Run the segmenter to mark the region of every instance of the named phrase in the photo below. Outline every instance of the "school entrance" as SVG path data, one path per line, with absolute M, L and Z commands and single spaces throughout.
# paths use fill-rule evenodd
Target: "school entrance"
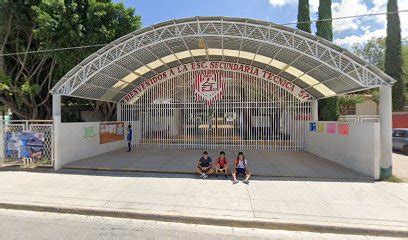
M 162 74 L 170 77 L 161 79 L 155 82 L 151 81 L 144 91 L 136 92 L 134 96 L 129 95 L 123 102 L 122 109 L 119 113 L 119 120 L 131 123 L 140 135 L 140 139 L 133 144 L 138 147 L 198 149 L 202 148 L 211 149 L 248 149 L 286 151 L 299 151 L 303 150 L 306 127 L 306 121 L 311 121 L 311 96 L 306 94 L 302 98 L 292 84 L 277 76 L 255 67 L 250 68 L 243 64 L 206 61 L 192 64 L 185 64 L 182 68 L 178 67 L 169 70 Z M 220 69 L 220 66 L 229 66 L 231 69 Z M 261 78 L 265 74 L 270 74 L 269 78 Z M 200 66 L 200 70 L 193 69 L 195 65 Z M 159 78 L 155 76 L 150 79 Z
M 225 150 L 233 156 L 239 149 L 250 154 L 258 172 L 273 175 L 277 165 L 284 167 L 279 172 L 303 177 L 306 169 L 310 169 L 310 176 L 318 174 L 324 167 L 324 162 L 331 166 L 328 175 L 336 176 L 339 165 L 378 179 L 380 170 L 388 176 L 391 172 L 392 159 L 391 142 L 391 86 L 395 81 L 383 72 L 352 53 L 316 36 L 284 26 L 256 20 L 224 17 L 195 17 L 168 21 L 135 31 L 108 44 L 84 60 L 65 75 L 52 89 L 55 145 L 55 168 L 59 169 L 81 159 L 93 166 L 118 167 L 125 170 L 131 166 L 151 171 L 156 170 L 176 171 L 183 168 L 193 169 L 196 154 L 208 149 L 213 155 L 219 150 Z M 379 87 L 379 123 L 318 122 L 318 100 L 360 91 Z M 82 98 L 115 103 L 117 107 L 117 118 L 115 122 L 105 123 L 101 122 L 61 123 L 61 100 L 64 96 Z M 125 155 L 121 152 L 127 143 L 127 125 L 132 125 L 132 143 L 140 155 Z

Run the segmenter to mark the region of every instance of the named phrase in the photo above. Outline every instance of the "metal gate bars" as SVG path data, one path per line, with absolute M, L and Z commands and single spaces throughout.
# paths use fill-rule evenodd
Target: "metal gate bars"
M 120 104 L 119 119 L 133 125 L 135 129 L 136 139 L 134 144 L 138 147 L 155 148 L 173 148 L 194 149 L 198 148 L 213 149 L 247 149 L 282 151 L 302 151 L 304 147 L 305 132 L 307 127 L 307 123 L 311 118 L 311 102 L 301 100 L 275 83 L 234 71 L 222 71 L 223 88 L 222 93 L 215 101 L 198 100 L 193 88 L 197 74 L 209 74 L 217 71 L 192 71 L 171 78 L 144 91 L 134 104 Z

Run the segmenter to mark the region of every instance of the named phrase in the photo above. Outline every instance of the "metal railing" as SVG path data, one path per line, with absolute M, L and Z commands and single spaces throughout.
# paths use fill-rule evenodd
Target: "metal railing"
M 344 115 L 339 117 L 339 121 L 348 122 L 379 122 L 379 116 L 377 115 Z
M 197 100 L 192 87 L 197 74 L 208 74 L 212 71 L 203 71 L 187 72 L 155 85 L 143 92 L 134 104 L 120 104 L 119 119 L 127 124 L 140 123 L 140 141 L 136 143 L 136 147 L 157 148 L 169 148 L 192 149 L 198 148 L 213 149 L 246 149 L 281 151 L 302 151 L 304 147 L 305 136 L 308 122 L 311 117 L 311 101 L 301 101 L 292 94 L 274 83 L 233 71 L 222 71 L 225 86 L 221 97 L 209 104 L 204 101 Z

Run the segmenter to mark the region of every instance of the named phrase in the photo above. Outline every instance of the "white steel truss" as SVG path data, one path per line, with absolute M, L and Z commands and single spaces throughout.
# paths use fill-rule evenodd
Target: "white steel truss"
M 257 67 L 268 69 L 282 75 L 307 91 L 317 99 L 327 97 L 315 90 L 323 88 L 333 91 L 336 95 L 391 84 L 395 81 L 380 70 L 347 51 L 325 40 L 292 28 L 261 21 L 237 18 L 217 17 L 196 17 L 192 18 L 169 21 L 136 31 L 108 44 L 67 73 L 53 89 L 51 93 L 85 98 L 118 102 L 125 95 L 141 82 L 158 73 L 167 70 L 174 65 L 201 60 L 220 60 L 257 65 Z M 268 64 L 254 62 L 256 55 L 265 56 L 285 64 L 281 69 L 276 69 Z M 300 80 L 306 73 L 309 78 L 319 81 L 309 85 Z M 193 51 L 203 48 L 206 52 L 205 56 L 194 56 Z M 208 49 L 221 49 L 223 56 L 212 55 Z M 230 50 L 235 50 L 239 52 L 238 56 L 234 57 L 225 54 Z M 163 62 L 163 58 L 173 54 L 175 61 Z M 187 57 L 182 59 L 176 55 L 186 51 L 191 54 Z M 123 79 L 133 73 L 136 77 L 127 81 Z M 119 82 L 124 82 L 122 87 L 112 87 Z M 248 59 L 248 53 L 254 54 L 252 61 Z M 241 57 L 241 53 L 246 53 L 247 59 Z M 144 69 L 141 73 L 135 72 L 136 69 Z M 102 98 L 108 93 L 110 98 Z

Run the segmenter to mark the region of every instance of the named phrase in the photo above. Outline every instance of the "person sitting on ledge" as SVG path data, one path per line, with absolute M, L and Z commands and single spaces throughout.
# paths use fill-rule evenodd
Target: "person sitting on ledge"
M 213 172 L 212 167 L 213 169 L 212 159 L 208 156 L 208 152 L 204 150 L 203 155 L 198 162 L 196 170 L 197 174 L 198 173 L 202 179 L 206 179 L 208 176 L 208 174 L 210 174 Z
M 220 155 L 217 159 L 217 160 L 214 165 L 214 167 L 215 173 L 217 178 L 219 174 L 224 174 L 225 176 L 225 178 L 227 178 L 228 172 L 228 161 L 225 156 L 225 152 L 221 150 Z
M 249 184 L 250 172 L 248 168 L 248 162 L 243 153 L 244 152 L 239 152 L 238 156 L 234 163 L 234 169 L 232 174 L 233 180 L 233 184 L 234 184 L 238 183 L 237 176 L 239 174 L 245 175 L 245 179 L 242 183 Z

